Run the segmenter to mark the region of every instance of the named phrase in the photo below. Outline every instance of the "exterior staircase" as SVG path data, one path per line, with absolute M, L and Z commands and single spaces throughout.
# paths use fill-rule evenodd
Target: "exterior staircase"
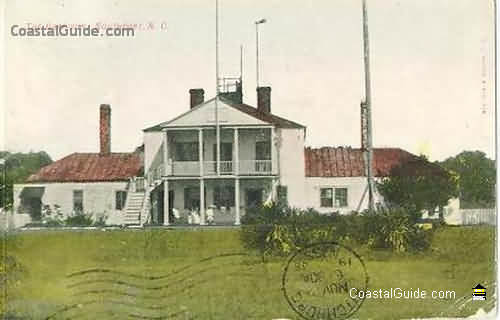
M 151 218 L 149 213 L 150 209 L 150 199 L 151 193 L 156 187 L 162 183 L 162 177 L 164 168 L 162 164 L 158 164 L 144 177 L 133 177 L 129 180 L 127 196 L 125 207 L 125 213 L 123 219 L 123 225 L 129 225 L 142 226 L 149 223 Z M 162 153 L 159 149 L 158 155 L 162 155 Z
M 143 191 L 141 192 L 129 192 L 127 195 L 126 205 L 125 209 L 124 222 L 125 225 L 141 225 L 141 212 L 145 198 L 145 192 Z

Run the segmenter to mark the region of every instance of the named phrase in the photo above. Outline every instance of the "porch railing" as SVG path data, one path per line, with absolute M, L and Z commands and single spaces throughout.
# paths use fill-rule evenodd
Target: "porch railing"
M 199 161 L 173 161 L 172 164 L 172 175 L 199 175 L 200 172 Z
M 144 192 L 146 184 L 146 178 L 144 177 L 135 176 L 130 178 L 129 179 L 127 189 L 128 192 Z
M 216 161 L 204 161 L 203 167 L 204 171 L 204 175 L 215 175 L 217 172 L 217 165 Z M 232 174 L 234 173 L 233 168 L 233 161 L 220 161 L 220 170 L 221 174 Z
M 239 174 L 250 175 L 264 175 L 272 173 L 272 160 L 239 160 Z M 171 161 L 171 175 L 198 176 L 200 173 L 200 165 L 199 161 Z M 220 174 L 235 174 L 235 161 L 220 161 Z M 216 161 L 203 161 L 203 175 L 215 175 L 217 172 L 217 165 Z
M 239 163 L 239 173 L 241 174 L 256 175 L 260 175 L 271 174 L 272 172 L 272 160 L 240 160 Z

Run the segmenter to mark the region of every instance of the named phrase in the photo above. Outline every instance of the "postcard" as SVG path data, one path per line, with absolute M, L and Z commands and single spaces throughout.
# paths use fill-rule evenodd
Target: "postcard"
M 497 310 L 496 111 L 495 1 L 395 0 L 271 1 L 229 0 L 108 0 L 6 0 L 1 3 L 1 105 L 0 114 L 1 250 L 0 313 L 3 319 L 245 319 L 294 320 L 495 318 Z

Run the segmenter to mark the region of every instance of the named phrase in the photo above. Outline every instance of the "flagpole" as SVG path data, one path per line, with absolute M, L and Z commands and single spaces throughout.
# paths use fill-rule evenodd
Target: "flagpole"
M 220 132 L 218 114 L 219 87 L 219 16 L 219 7 L 218 0 L 215 0 L 216 4 L 216 86 L 215 109 L 215 115 L 216 137 L 216 169 L 217 175 L 220 175 Z
M 363 33 L 364 55 L 365 77 L 365 106 L 367 130 L 367 139 L 366 143 L 367 153 L 367 174 L 369 209 L 371 213 L 374 209 L 374 194 L 373 190 L 374 186 L 373 181 L 373 157 L 372 134 L 372 127 L 371 108 L 372 104 L 371 99 L 370 67 L 369 60 L 369 45 L 368 22 L 368 18 L 366 4 L 366 0 L 362 0 L 363 10 Z
M 256 77 L 257 89 L 260 85 L 259 80 L 259 25 L 263 23 L 266 23 L 266 19 L 261 19 L 257 21 L 255 21 L 256 35 Z
M 258 24 L 256 21 L 255 25 L 256 29 L 256 79 L 257 89 L 259 86 L 259 35 L 258 28 Z
M 243 72 L 243 45 L 240 45 L 240 84 L 242 84 Z

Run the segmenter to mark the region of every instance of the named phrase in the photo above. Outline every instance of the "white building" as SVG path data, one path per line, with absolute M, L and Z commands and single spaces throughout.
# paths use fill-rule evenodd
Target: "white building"
M 53 215 L 59 211 L 65 216 L 81 213 L 92 215 L 94 219 L 105 218 L 108 224 L 122 224 L 127 207 L 137 206 L 138 198 L 142 201 L 141 192 L 135 193 L 135 185 L 130 183 L 131 178 L 142 175 L 143 161 L 142 152 L 138 150 L 131 153 L 111 153 L 111 109 L 109 105 L 100 105 L 100 153 L 73 153 L 40 169 L 37 173 L 28 178 L 27 183 L 14 185 L 14 210 L 11 224 L 17 227 L 33 221 L 41 220 L 43 212 L 50 208 Z
M 144 146 L 133 153 L 110 153 L 110 110 L 108 105 L 101 106 L 101 121 L 100 126 L 101 152 L 93 154 L 74 154 L 48 165 L 29 178 L 28 183 L 15 186 L 15 214 L 38 218 L 44 205 L 58 205 L 65 215 L 78 211 L 107 215 L 109 224 L 155 224 L 159 225 L 192 224 L 239 224 L 247 208 L 278 198 L 296 208 L 313 208 L 325 213 L 337 211 L 344 213 L 367 208 L 365 165 L 361 149 L 326 147 L 317 149 L 305 148 L 306 127 L 271 113 L 271 87 L 258 87 L 258 108 L 242 103 L 241 82 L 236 82 L 234 91 L 223 92 L 218 99 L 204 100 L 204 90 L 190 89 L 190 108 L 183 114 L 144 130 Z M 387 176 L 392 167 L 416 157 L 404 150 L 392 148 L 374 149 L 374 172 L 377 177 Z

